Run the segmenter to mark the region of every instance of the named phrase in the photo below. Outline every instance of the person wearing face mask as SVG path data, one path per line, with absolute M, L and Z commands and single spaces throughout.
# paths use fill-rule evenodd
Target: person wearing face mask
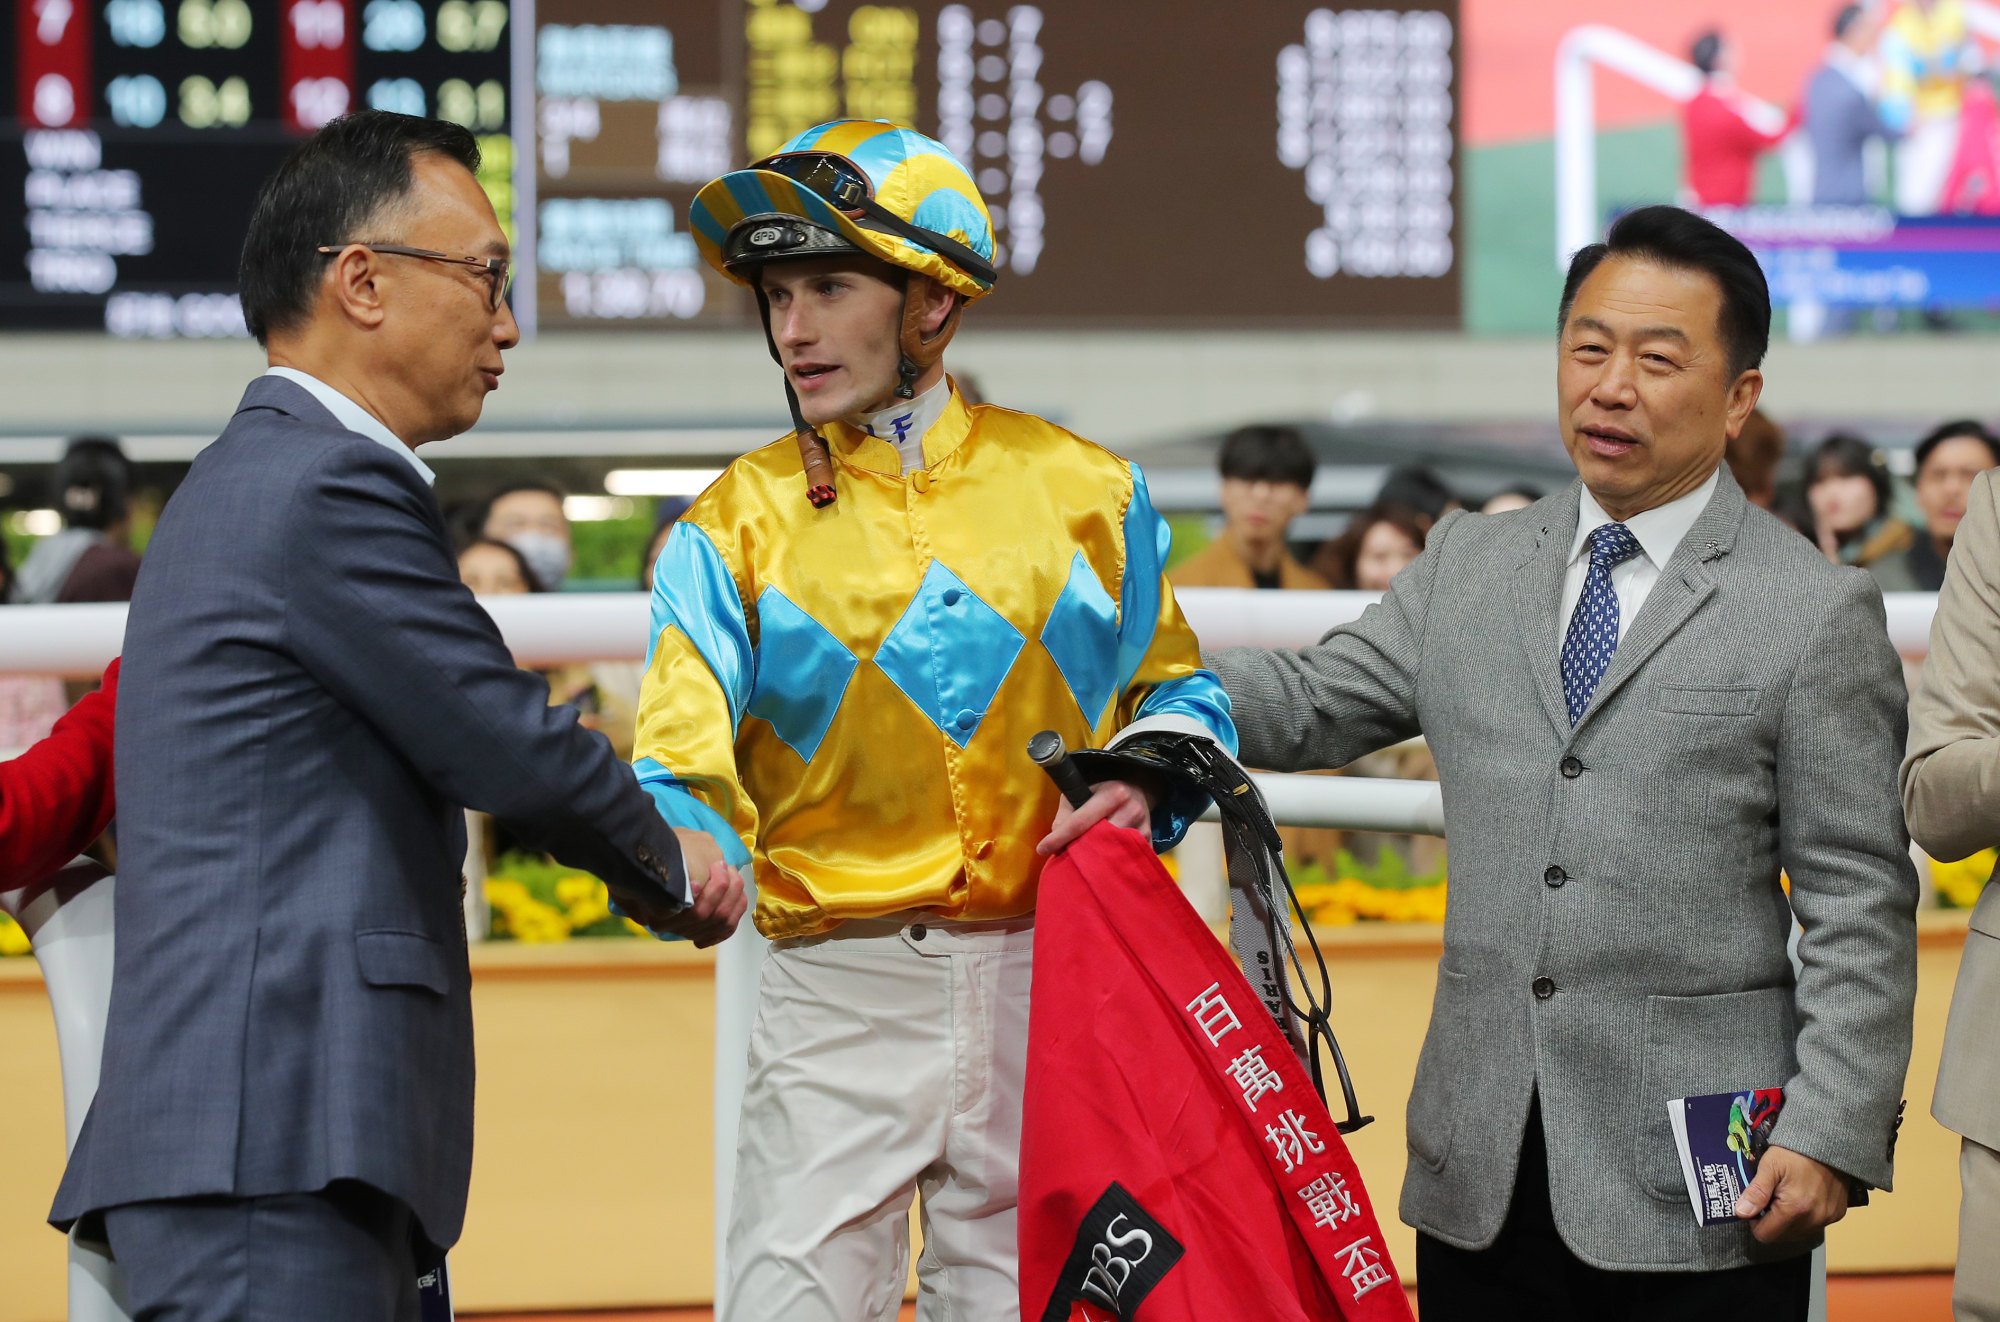
M 921 1189 L 926 1247 L 918 1266 L 922 1318 L 1018 1318 L 1016 1215 L 1034 909 L 1043 860 L 1098 821 L 1145 832 L 1157 848 L 1177 842 L 1201 804 L 1112 781 L 1072 809 L 1024 752 L 1033 734 L 1052 728 L 1074 749 L 1172 731 L 1234 748 L 1229 716 L 1163 573 L 1170 540 L 1137 466 L 1032 415 L 964 402 L 942 359 L 964 309 L 997 281 L 992 223 L 974 180 L 941 143 L 890 122 L 846 120 L 811 128 L 770 157 L 702 188 L 688 218 L 705 261 L 755 294 L 794 420 L 794 434 L 735 460 L 676 522 L 658 562 L 637 745 L 639 774 L 671 822 L 710 831 L 741 866 L 755 859 L 756 925 L 774 943 L 763 970 L 741 1122 L 721 1317 L 739 1322 L 833 1322 L 895 1315 L 906 1279 L 908 1207 Z
M 119 860 L 114 977 L 97 1088 L 50 1213 L 54 1224 L 109 1239 L 137 1317 L 203 1322 L 374 1321 L 417 1317 L 419 1278 L 460 1235 L 473 1145 L 473 1029 L 462 898 L 463 808 L 489 811 L 605 881 L 627 911 L 708 945 L 727 937 L 745 908 L 741 881 L 702 833 L 675 834 L 612 750 L 522 671 L 458 574 L 420 445 L 456 436 L 476 423 L 519 333 L 506 301 L 509 242 L 478 179 L 479 144 L 465 128 L 442 121 L 369 110 L 334 120 L 294 149 L 260 190 L 244 240 L 239 282 L 246 321 L 269 362 L 217 439 L 202 450 L 157 522 L 129 609 L 119 679 L 116 762 Z
M 1886 591 L 1940 591 L 1945 579 L 1947 558 L 1966 510 L 1971 487 L 1979 474 L 2000 465 L 2000 440 L 1974 419 L 1944 422 L 1915 446 L 1914 496 L 1924 521 L 1907 550 L 1875 561 L 1867 567 Z
M 568 576 L 573 560 L 572 529 L 563 508 L 564 492 L 551 484 L 535 481 L 521 481 L 502 486 L 489 496 L 476 523 L 479 536 L 514 546 L 526 562 L 540 591 L 560 591 Z
M 1867 442 L 1851 434 L 1835 433 L 1825 439 L 1808 460 L 1805 528 L 1830 562 L 1872 569 L 1879 562 L 1905 553 L 1916 539 L 1911 526 L 1891 513 L 1893 487 L 1887 468 Z

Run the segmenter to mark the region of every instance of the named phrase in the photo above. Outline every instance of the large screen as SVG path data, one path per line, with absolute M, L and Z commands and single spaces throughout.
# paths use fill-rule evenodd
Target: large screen
M 0 237 L 0 327 L 101 329 L 134 336 L 242 334 L 233 294 L 236 251 L 256 187 L 300 136 L 349 108 L 373 106 L 456 119 L 482 135 L 488 190 L 515 240 L 522 271 L 513 298 L 524 329 L 753 324 L 751 300 L 701 263 L 686 224 L 699 185 L 838 115 L 896 119 L 941 138 L 972 170 L 995 217 L 1002 280 L 981 321 L 1099 326 L 1194 324 L 1457 327 L 1460 323 L 1459 4 L 1454 0 L 1346 5 L 1277 0 L 1233 7 L 1188 0 L 1079 5 L 985 0 L 899 5 L 823 0 L 18 0 L 0 65 Z

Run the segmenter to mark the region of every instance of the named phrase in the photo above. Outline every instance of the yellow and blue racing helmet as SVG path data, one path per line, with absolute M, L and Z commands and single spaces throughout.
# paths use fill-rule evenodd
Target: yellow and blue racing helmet
M 859 254 L 933 281 L 959 296 L 942 326 L 926 336 L 921 325 L 919 285 L 907 281 L 897 394 L 910 398 L 915 380 L 938 360 L 956 330 L 964 304 L 989 292 L 997 277 L 991 215 L 967 170 L 940 142 L 889 121 L 841 120 L 819 125 L 795 137 L 774 155 L 717 179 L 698 192 L 688 219 L 703 259 L 724 275 L 755 290 L 774 361 L 779 356 L 757 270 L 770 262 Z M 809 499 L 821 508 L 835 500 L 832 469 L 824 441 L 804 419 L 788 380 L 787 395 L 807 472 Z

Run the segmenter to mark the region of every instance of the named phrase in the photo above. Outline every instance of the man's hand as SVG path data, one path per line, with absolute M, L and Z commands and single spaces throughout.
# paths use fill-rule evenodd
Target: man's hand
M 1061 798 L 1051 830 L 1037 845 L 1037 853 L 1052 856 L 1080 837 L 1101 819 L 1120 827 L 1150 833 L 1154 799 L 1145 789 L 1124 781 L 1104 781 L 1096 784 L 1091 799 L 1081 808 L 1073 807 L 1066 798 Z
M 1790 1150 L 1774 1146 L 1767 1148 L 1758 1165 L 1756 1177 L 1734 1207 L 1738 1218 L 1754 1221 L 1753 1234 L 1758 1241 L 1768 1244 L 1805 1239 L 1845 1216 L 1848 1206 L 1848 1188 L 1846 1178 L 1829 1166 Z
M 706 832 L 673 827 L 680 843 L 692 902 L 682 909 L 666 910 L 645 902 L 635 903 L 620 895 L 619 904 L 637 921 L 655 931 L 681 936 L 706 949 L 731 936 L 748 908 L 741 874 L 724 860 L 719 844 Z

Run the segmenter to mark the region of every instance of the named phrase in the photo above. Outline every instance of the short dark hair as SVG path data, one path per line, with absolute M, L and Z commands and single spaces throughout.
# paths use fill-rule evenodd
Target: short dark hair
M 1435 522 L 1454 504 L 1462 503 L 1438 473 L 1426 463 L 1400 465 L 1389 472 L 1377 494 L 1374 504 L 1378 513 L 1382 509 L 1410 511 L 1428 522 Z
M 1763 272 L 1747 246 L 1706 218 L 1675 206 L 1654 205 L 1627 212 L 1611 226 L 1605 242 L 1586 245 L 1572 258 L 1560 300 L 1558 329 L 1565 329 L 1578 289 L 1606 257 L 1615 255 L 1650 261 L 1666 267 L 1705 274 L 1716 282 L 1722 297 L 1718 329 L 1730 359 L 1732 377 L 1759 366 L 1768 348 L 1771 316 L 1769 288 Z
M 1861 476 L 1867 478 L 1875 490 L 1878 516 L 1889 512 L 1892 496 L 1892 483 L 1887 468 L 1874 448 L 1864 439 L 1851 433 L 1836 432 L 1827 436 L 1812 453 L 1805 468 L 1807 489 L 1824 478 Z
M 1691 44 L 1689 61 L 1704 75 L 1713 74 L 1719 61 L 1723 42 L 1723 37 L 1719 30 L 1710 28 L 1700 33 Z
M 293 150 L 261 189 L 253 209 L 240 260 L 239 289 L 246 324 L 261 345 L 273 333 L 295 329 L 307 320 L 327 257 L 317 252 L 318 246 L 394 238 L 362 232 L 408 195 L 413 181 L 412 160 L 420 154 L 438 153 L 476 173 L 481 159 L 477 141 L 465 127 L 442 120 L 369 110 L 334 119 Z
M 1925 464 L 1940 445 L 1949 440 L 1962 438 L 1975 440 L 1986 446 L 1996 466 L 2000 466 L 2000 439 L 1981 423 L 1973 419 L 1957 419 L 1940 424 L 1918 442 L 1914 450 L 1915 464 L 1914 472 L 1920 474 Z
M 530 566 L 525 556 L 515 547 L 507 542 L 483 536 L 474 536 L 464 540 L 458 547 L 454 559 L 459 558 L 477 548 L 486 548 L 503 552 L 512 559 L 528 592 L 541 593 L 549 590 L 540 581 Z
M 1832 29 L 1832 35 L 1837 40 L 1843 39 L 1865 12 L 1865 5 L 1851 3 L 1844 6 L 1837 12 Z
M 66 527 L 102 531 L 115 527 L 128 516 L 134 468 L 116 440 L 105 436 L 83 436 L 71 439 L 52 476 L 53 502 Z
M 1289 484 L 1310 490 L 1316 468 L 1316 458 L 1298 428 L 1281 425 L 1253 424 L 1237 428 L 1225 438 L 1219 458 L 1219 472 L 1224 478 Z
M 470 532 L 475 536 L 484 536 L 484 530 L 491 518 L 495 506 L 507 496 L 524 492 L 544 493 L 556 500 L 559 505 L 565 501 L 567 492 L 550 482 L 536 479 L 524 479 L 505 483 L 493 489 L 475 509 L 470 524 Z

